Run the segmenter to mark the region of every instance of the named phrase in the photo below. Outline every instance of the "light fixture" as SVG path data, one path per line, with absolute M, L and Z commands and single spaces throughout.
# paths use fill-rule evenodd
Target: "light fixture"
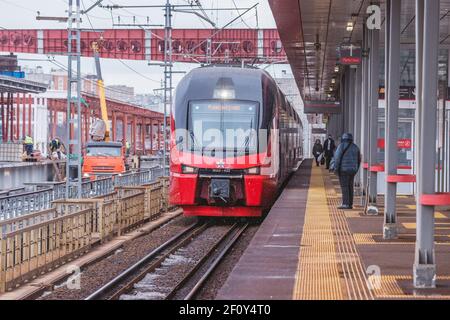
M 234 99 L 235 97 L 235 93 L 234 84 L 231 78 L 220 78 L 218 81 L 214 90 L 214 99 L 223 99 L 221 100 Z
M 335 84 L 336 80 L 335 78 L 332 78 L 331 81 L 332 84 Z
M 333 87 L 330 86 L 329 91 L 333 91 Z
M 347 25 L 346 30 L 349 32 L 353 31 L 353 22 L 348 22 Z
M 234 90 L 220 89 L 214 91 L 214 98 L 217 99 L 221 99 L 225 100 L 230 99 L 234 99 L 235 97 L 235 95 Z
M 339 66 L 335 66 L 334 70 L 335 72 L 339 72 Z

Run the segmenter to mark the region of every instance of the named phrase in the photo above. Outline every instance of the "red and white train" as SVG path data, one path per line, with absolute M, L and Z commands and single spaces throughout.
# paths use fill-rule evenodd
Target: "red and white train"
M 303 130 L 301 120 L 269 74 L 262 69 L 224 66 L 209 66 L 195 69 L 186 75 L 177 87 L 172 108 L 171 129 L 170 202 L 183 208 L 186 216 L 258 217 L 273 204 L 283 183 L 297 166 L 303 155 Z

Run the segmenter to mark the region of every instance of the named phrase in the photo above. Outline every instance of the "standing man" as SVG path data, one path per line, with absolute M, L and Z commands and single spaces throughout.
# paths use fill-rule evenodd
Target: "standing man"
M 23 142 L 26 154 L 28 155 L 26 156 L 30 156 L 33 152 L 34 145 L 32 137 L 28 135 L 27 135 L 23 138 Z
M 336 148 L 334 139 L 333 139 L 331 134 L 329 134 L 327 139 L 325 140 L 324 145 L 324 154 L 326 161 L 326 169 L 329 170 L 330 168 L 330 162 L 334 155 L 334 152 L 335 148 Z
M 51 156 L 53 156 L 53 153 L 57 152 L 56 153 L 58 159 L 61 160 L 61 144 L 58 138 L 53 138 L 49 144 L 49 147 L 51 152 Z
M 334 167 L 333 169 L 339 178 L 342 194 L 342 205 L 337 208 L 339 209 L 353 209 L 353 194 L 354 178 L 359 169 L 361 160 L 361 156 L 359 148 L 353 142 L 353 137 L 351 133 L 344 133 L 341 140 L 342 140 L 337 149 L 334 158 Z

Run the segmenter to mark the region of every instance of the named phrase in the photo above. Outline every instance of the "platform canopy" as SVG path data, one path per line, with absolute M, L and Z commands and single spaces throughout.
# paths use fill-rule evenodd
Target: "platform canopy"
M 363 39 L 362 25 L 366 15 L 367 7 L 377 1 L 319 0 L 269 0 L 270 5 L 277 25 L 281 40 L 301 93 L 304 100 L 319 101 L 336 99 L 338 95 L 340 75 L 344 70 L 340 56 L 341 45 L 352 44 L 356 49 Z M 404 77 L 410 76 L 408 85 L 414 85 L 415 0 L 403 0 L 401 12 L 401 41 L 402 45 L 401 60 L 403 67 Z M 449 48 L 450 43 L 450 0 L 441 0 L 440 39 L 441 47 Z M 379 1 L 381 12 L 381 32 L 380 37 L 381 47 L 384 47 L 384 33 L 385 1 Z M 383 65 L 384 55 L 381 51 L 380 84 L 383 84 L 384 70 Z

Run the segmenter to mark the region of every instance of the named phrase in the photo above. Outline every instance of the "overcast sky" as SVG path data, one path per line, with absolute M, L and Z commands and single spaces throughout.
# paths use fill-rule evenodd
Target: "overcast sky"
M 64 23 L 45 21 L 35 21 L 38 10 L 41 16 L 66 16 L 68 0 L 0 0 L 0 28 L 14 29 L 59 28 L 67 28 Z M 125 63 L 145 76 L 145 77 L 135 73 L 119 62 L 111 59 L 102 59 L 101 63 L 104 80 L 106 85 L 117 84 L 123 84 L 134 86 L 136 93 L 152 93 L 152 90 L 159 87 L 159 83 L 162 78 L 162 67 L 148 66 L 146 61 L 136 61 L 124 60 Z M 249 7 L 259 2 L 257 13 L 253 10 L 231 25 L 232 28 L 257 28 L 257 22 L 260 28 L 275 28 L 275 23 L 267 0 L 234 0 L 238 7 Z M 151 24 L 164 24 L 164 17 L 161 9 L 122 9 L 112 11 L 115 23 L 120 16 L 120 23 L 133 23 L 133 15 L 138 23 L 146 23 L 148 18 Z M 106 9 L 98 7 L 89 12 L 89 18 L 94 28 L 113 28 L 112 23 L 111 11 Z M 209 26 L 199 19 L 192 15 L 180 13 L 174 13 L 173 24 L 175 28 L 204 28 Z M 238 15 L 237 10 L 217 12 L 213 10 L 206 10 L 207 15 L 220 27 L 224 25 Z M 104 0 L 103 4 L 122 4 L 135 5 L 164 4 L 166 0 Z M 234 8 L 233 0 L 200 0 L 204 8 Z M 39 65 L 48 71 L 56 66 L 48 62 L 21 60 L 20 64 L 32 67 Z M 94 63 L 92 58 L 82 58 L 82 73 L 94 73 Z M 273 76 L 281 75 L 281 70 L 291 70 L 285 65 L 271 66 L 267 69 Z M 197 65 L 176 63 L 173 70 L 189 70 Z M 46 56 L 20 54 L 19 58 L 26 59 L 47 58 Z M 87 9 L 96 0 L 81 0 Z M 187 4 L 189 0 L 172 0 L 171 4 Z M 86 28 L 91 28 L 88 19 L 84 18 L 82 26 Z M 67 66 L 67 59 L 63 57 L 55 57 L 60 62 Z M 174 75 L 175 84 L 183 75 Z

